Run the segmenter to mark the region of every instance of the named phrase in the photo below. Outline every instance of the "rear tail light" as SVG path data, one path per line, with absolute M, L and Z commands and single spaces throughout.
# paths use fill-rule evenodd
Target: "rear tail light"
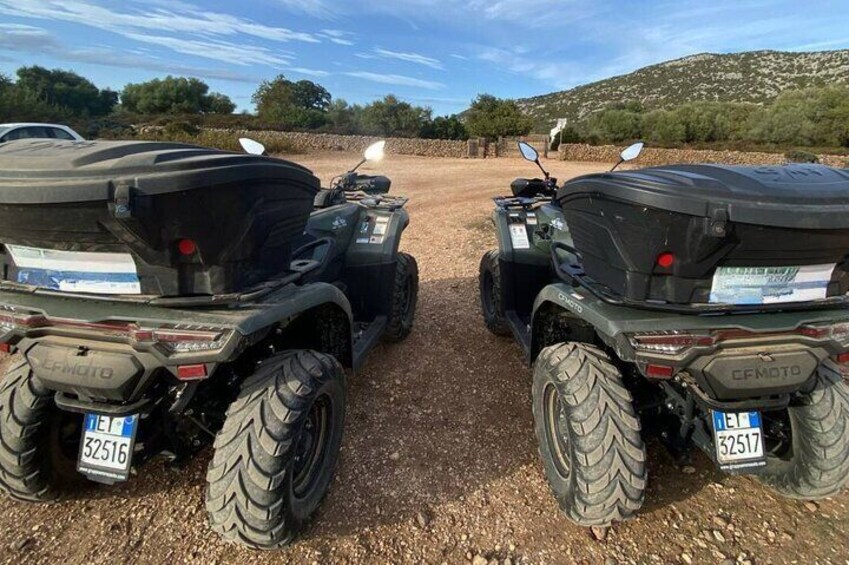
M 838 363 L 845 364 L 849 363 L 849 352 L 845 352 L 840 354 L 836 356 L 836 360 Z
M 214 328 L 173 326 L 150 328 L 142 327 L 134 323 L 119 321 L 89 322 L 69 319 L 49 318 L 42 315 L 18 312 L 8 307 L 0 306 L 0 337 L 14 330 L 33 330 L 51 328 L 62 330 L 74 330 L 97 331 L 108 337 L 125 339 L 132 344 L 159 346 L 169 353 L 186 353 L 215 351 L 223 348 L 232 334 L 230 330 Z
M 656 353 L 674 355 L 692 347 L 710 346 L 715 344 L 715 337 L 705 334 L 696 334 L 678 331 L 659 331 L 632 335 L 629 338 L 632 346 L 635 350 L 648 353 Z
M 646 332 L 630 335 L 628 339 L 635 350 L 642 353 L 676 355 L 681 353 L 693 347 L 709 347 L 726 341 L 781 336 L 801 336 L 820 341 L 832 340 L 844 344 L 849 344 L 849 322 L 841 321 L 836 323 L 820 325 L 812 324 L 800 326 L 793 330 L 782 332 L 754 332 L 742 329 L 729 329 L 715 330 L 708 333 L 695 333 L 684 331 L 668 331 Z
M 164 328 L 148 329 L 133 327 L 130 331 L 131 339 L 137 343 L 144 344 L 157 344 L 174 353 L 202 352 L 213 351 L 223 348 L 229 336 L 229 332 L 220 330 L 189 330 Z
M 6 343 L 0 343 L 0 352 L 5 353 L 10 353 L 12 348 L 10 344 Z

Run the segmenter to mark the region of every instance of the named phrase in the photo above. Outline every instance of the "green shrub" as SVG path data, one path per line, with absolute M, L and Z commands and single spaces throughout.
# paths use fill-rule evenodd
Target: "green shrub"
M 173 137 L 182 135 L 195 136 L 199 135 L 201 130 L 195 125 L 186 121 L 171 121 L 163 129 L 163 134 L 168 137 Z
M 806 151 L 800 150 L 792 150 L 785 153 L 785 156 L 789 162 L 798 163 L 820 163 L 818 156 L 812 153 Z

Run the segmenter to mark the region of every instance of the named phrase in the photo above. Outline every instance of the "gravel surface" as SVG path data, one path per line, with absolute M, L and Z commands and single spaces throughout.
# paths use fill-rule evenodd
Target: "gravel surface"
M 531 374 L 513 341 L 488 334 L 479 315 L 477 268 L 481 254 L 496 244 L 491 224 L 492 196 L 508 192 L 513 177 L 534 175 L 533 167 L 518 159 L 480 160 L 432 159 L 389 155 L 383 165 L 363 170 L 388 174 L 393 180 L 392 193 L 409 195 L 411 222 L 401 248 L 417 256 L 422 282 L 414 333 L 403 344 L 379 346 L 350 384 L 348 421 L 337 476 L 312 525 L 295 545 L 278 552 L 255 552 L 222 542 L 208 530 L 203 505 L 204 473 L 210 454 L 208 449 L 185 468 L 174 470 L 154 460 L 126 485 L 89 488 L 72 494 L 63 502 L 42 506 L 20 504 L 0 495 L 0 562 L 11 563 L 296 563 L 530 563 L 849 563 L 847 494 L 815 504 L 783 500 L 748 478 L 721 476 L 705 458 L 697 455 L 692 469 L 678 470 L 660 445 L 649 442 L 649 485 L 643 514 L 606 532 L 578 528 L 561 515 L 544 479 L 533 436 L 530 403 Z M 313 154 L 296 158 L 316 171 L 325 182 L 357 161 L 354 154 Z M 562 179 L 604 168 L 599 164 L 550 162 L 552 173 Z

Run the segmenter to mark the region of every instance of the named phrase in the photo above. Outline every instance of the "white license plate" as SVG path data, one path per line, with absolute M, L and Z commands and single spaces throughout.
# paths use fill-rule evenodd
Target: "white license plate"
M 78 470 L 96 480 L 117 481 L 126 480 L 129 475 L 138 420 L 138 416 L 113 417 L 97 414 L 89 413 L 85 415 L 78 462 Z
M 760 413 L 755 411 L 751 412 L 727 413 L 713 410 L 712 414 L 717 461 L 722 469 L 735 469 L 765 465 L 764 454 L 764 441 Z

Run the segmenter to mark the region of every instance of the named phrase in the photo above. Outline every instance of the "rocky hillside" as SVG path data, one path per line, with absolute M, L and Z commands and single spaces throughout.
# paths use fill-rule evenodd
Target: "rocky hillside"
M 603 80 L 564 91 L 518 100 L 520 107 L 535 119 L 536 131 L 548 131 L 559 117 L 575 121 L 617 102 L 639 100 L 648 108 L 667 108 L 691 101 L 717 101 L 766 103 L 785 90 L 836 83 L 849 84 L 849 49 L 843 50 L 803 53 L 759 51 L 730 54 L 699 54 L 646 67 L 629 74 Z

